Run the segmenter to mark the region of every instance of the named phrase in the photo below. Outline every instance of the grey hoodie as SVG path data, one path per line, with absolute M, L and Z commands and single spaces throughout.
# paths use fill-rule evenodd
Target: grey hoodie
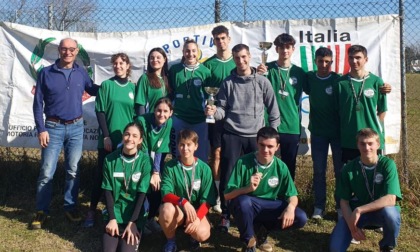
M 251 68 L 253 74 L 246 76 L 241 76 L 237 75 L 236 68 L 231 71 L 231 75 L 224 80 L 217 95 L 217 100 L 218 104 L 216 112 L 214 116 L 216 120 L 220 120 L 225 119 L 224 125 L 224 129 L 229 132 L 244 137 L 256 137 L 258 130 L 265 126 L 265 108 L 267 108 L 269 126 L 275 129 L 280 125 L 280 114 L 272 86 L 269 80 L 265 77 L 256 73 L 256 68 Z

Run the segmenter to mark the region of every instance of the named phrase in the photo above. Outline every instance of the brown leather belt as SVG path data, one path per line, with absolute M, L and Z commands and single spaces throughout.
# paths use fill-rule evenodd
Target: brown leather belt
M 46 121 L 48 121 L 54 122 L 62 124 L 67 125 L 75 123 L 81 119 L 82 119 L 82 116 L 80 116 L 71 120 L 65 120 L 55 117 L 48 117 L 47 116 Z

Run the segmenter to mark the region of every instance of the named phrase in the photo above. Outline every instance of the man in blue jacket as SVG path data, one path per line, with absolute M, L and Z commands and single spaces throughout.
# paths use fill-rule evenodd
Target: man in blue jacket
M 91 95 L 96 95 L 98 88 L 92 81 L 85 70 L 77 65 L 75 62 L 79 50 L 77 42 L 73 39 L 67 38 L 60 41 L 58 49 L 60 57 L 54 64 L 41 70 L 38 75 L 33 106 L 34 117 L 38 133 L 39 142 L 42 148 L 40 173 L 37 182 L 36 209 L 37 213 L 31 224 L 32 229 L 40 229 L 49 213 L 49 207 L 52 196 L 52 180 L 56 169 L 58 157 L 64 146 L 65 164 L 65 184 L 64 207 L 66 215 L 71 221 L 77 222 L 82 219 L 77 208 L 77 202 L 79 183 L 79 178 L 78 163 L 82 154 L 84 124 L 82 116 L 82 96 L 85 90 Z M 45 113 L 45 122 L 43 115 Z

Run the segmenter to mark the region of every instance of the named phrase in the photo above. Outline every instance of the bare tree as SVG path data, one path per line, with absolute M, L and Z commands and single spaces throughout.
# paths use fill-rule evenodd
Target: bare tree
M 95 21 L 95 12 L 97 9 L 97 0 L 34 0 L 30 1 L 26 0 L 4 0 L 5 4 L 0 4 L 0 21 L 5 21 L 27 25 L 42 28 L 47 28 L 57 30 L 81 31 L 92 32 L 97 31 L 97 24 Z M 49 13 L 52 15 L 50 19 Z
M 420 42 L 416 42 L 418 43 L 412 43 L 405 48 L 406 60 L 406 64 L 407 72 L 420 72 Z
M 2 10 L 0 20 L 8 21 L 13 23 L 18 21 L 22 15 L 26 2 L 26 0 L 10 0 L 8 4 L 7 8 L 2 8 Z
M 53 24 L 53 29 L 58 30 L 86 31 L 96 31 L 96 26 L 95 22 L 92 22 L 93 18 L 93 14 L 97 7 L 97 0 L 45 0 L 45 6 L 52 6 Z

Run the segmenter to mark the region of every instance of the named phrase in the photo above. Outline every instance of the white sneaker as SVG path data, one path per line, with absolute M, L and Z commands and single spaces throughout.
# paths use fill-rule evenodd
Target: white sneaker
M 373 230 L 377 233 L 383 234 L 383 227 L 380 227 Z
M 220 207 L 221 202 L 220 201 L 220 197 L 217 197 L 216 205 L 213 206 L 213 210 L 218 213 L 221 214 L 222 212 L 221 205 Z
M 351 244 L 360 244 L 360 241 L 358 241 L 353 238 L 352 237 Z
M 220 213 L 218 214 L 222 213 L 222 208 L 221 210 L 220 204 L 217 204 L 213 206 L 213 210 L 218 213 Z
M 312 217 L 312 219 L 323 219 L 323 210 L 319 208 L 315 207 L 314 210 Z

